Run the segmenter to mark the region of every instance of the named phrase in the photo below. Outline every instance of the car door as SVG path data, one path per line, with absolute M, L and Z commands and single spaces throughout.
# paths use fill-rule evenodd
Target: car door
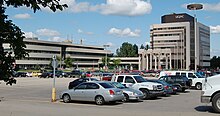
M 95 100 L 95 96 L 99 93 L 99 89 L 100 89 L 99 85 L 98 85 L 95 83 L 87 83 L 86 89 L 85 90 L 83 94 L 84 94 L 84 101 L 94 101 Z
M 79 100 L 80 101 L 85 99 L 84 96 L 85 98 L 84 93 L 84 92 L 86 88 L 86 83 L 83 83 L 79 85 L 74 89 L 72 89 L 70 95 L 71 93 L 71 99 L 74 100 Z
M 124 79 L 126 87 L 132 87 L 133 85 L 134 83 L 135 85 L 135 79 L 134 81 L 133 77 L 129 76 L 125 76 L 125 81 Z

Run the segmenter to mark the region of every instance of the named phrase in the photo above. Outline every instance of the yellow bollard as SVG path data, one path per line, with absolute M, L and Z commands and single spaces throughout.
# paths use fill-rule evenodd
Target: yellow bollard
M 55 102 L 56 102 L 56 89 L 54 88 L 52 88 L 52 100 L 50 101 Z

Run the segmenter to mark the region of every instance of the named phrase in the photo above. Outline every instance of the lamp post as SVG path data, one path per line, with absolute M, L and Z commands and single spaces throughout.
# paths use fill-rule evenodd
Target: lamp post
M 107 44 L 102 46 L 105 47 L 106 52 L 105 59 L 105 71 L 107 68 L 107 47 L 109 47 L 111 46 Z
M 196 15 L 196 10 L 198 10 L 203 9 L 203 5 L 201 4 L 189 4 L 188 6 L 187 4 L 187 9 L 192 10 L 194 10 L 194 31 L 195 35 L 194 33 L 195 39 L 195 71 L 197 71 L 197 56 L 196 58 L 197 54 L 197 48 L 196 50 L 197 44 L 196 45 L 197 41 L 197 31 L 196 27 L 197 29 L 196 22 L 197 24 Z

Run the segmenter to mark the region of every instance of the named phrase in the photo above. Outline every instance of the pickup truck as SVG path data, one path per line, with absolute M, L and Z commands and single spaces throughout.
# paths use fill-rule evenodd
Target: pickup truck
M 212 104 L 212 106 L 214 110 L 215 111 L 220 113 L 220 74 L 214 76 L 212 76 L 205 79 L 202 84 L 203 84 L 202 88 L 201 97 L 201 102 L 203 103 L 207 103 L 207 104 L 211 102 Z
M 143 99 L 146 99 L 155 98 L 162 95 L 164 93 L 163 86 L 162 84 L 157 83 L 153 82 L 149 82 L 145 80 L 142 76 L 138 75 L 116 75 L 118 76 L 113 76 L 111 81 L 115 82 L 119 82 L 127 87 L 128 87 L 138 90 L 142 91 L 143 95 L 144 93 Z

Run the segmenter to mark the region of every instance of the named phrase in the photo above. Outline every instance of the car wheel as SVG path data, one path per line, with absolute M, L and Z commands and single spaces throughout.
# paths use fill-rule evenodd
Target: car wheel
M 185 92 L 186 89 L 184 88 L 182 88 L 182 92 Z
M 126 93 L 122 93 L 124 94 L 124 97 L 123 102 L 125 102 L 129 101 L 129 97 Z
M 150 97 L 148 90 L 141 89 L 140 92 L 141 90 L 144 96 L 143 95 L 143 99 L 149 99 Z
M 95 103 L 98 105 L 103 105 L 104 103 L 105 102 L 103 97 L 101 96 L 97 96 L 95 99 Z
M 66 94 L 64 94 L 63 97 L 63 102 L 65 103 L 69 103 L 71 100 L 70 95 Z
M 202 84 L 201 83 L 197 83 L 195 86 L 197 90 L 201 90 L 202 88 Z
M 212 106 L 215 112 L 220 112 L 220 93 L 219 93 L 215 95 L 212 100 Z

